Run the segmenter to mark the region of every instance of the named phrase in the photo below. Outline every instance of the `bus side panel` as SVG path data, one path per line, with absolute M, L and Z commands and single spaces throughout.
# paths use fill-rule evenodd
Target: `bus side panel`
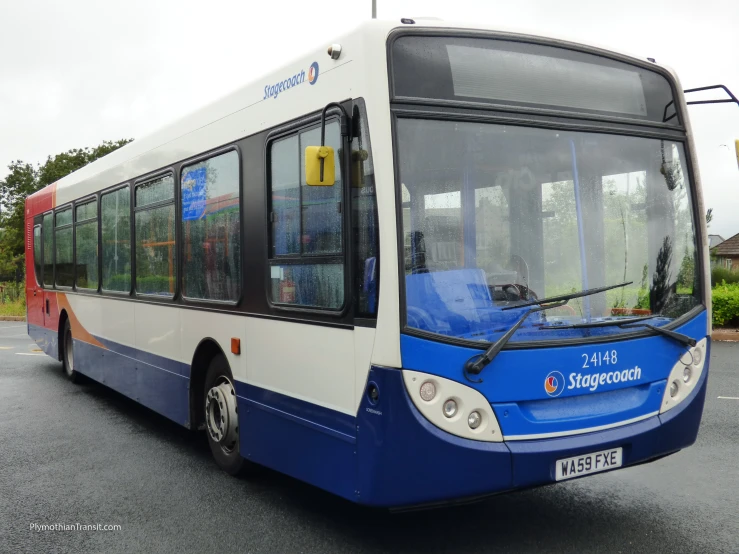
M 350 500 L 356 501 L 357 465 L 357 452 L 356 437 L 345 431 L 355 428 L 355 417 L 345 414 L 269 390 L 235 381 L 239 409 L 241 454 L 247 459 L 304 481 Z
M 69 295 L 59 294 L 59 304 L 68 312 L 74 337 L 74 353 L 76 370 L 184 426 L 189 426 L 189 385 L 190 365 L 179 361 L 169 348 L 179 343 L 179 329 L 172 324 L 178 320 L 179 310 L 171 307 L 145 304 L 139 305 L 123 300 L 108 299 L 90 295 Z M 142 344 L 138 347 L 133 344 L 134 328 Z M 134 317 L 142 306 L 143 310 L 137 326 Z

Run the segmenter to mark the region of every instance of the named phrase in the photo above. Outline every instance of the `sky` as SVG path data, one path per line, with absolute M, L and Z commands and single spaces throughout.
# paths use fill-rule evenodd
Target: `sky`
M 97 0 L 5 0 L 0 2 L 0 180 L 12 160 L 40 163 L 48 156 L 76 147 L 95 146 L 103 140 L 140 137 L 281 66 L 309 50 L 329 44 L 332 39 L 371 17 L 371 0 L 348 0 L 328 4 L 290 0 L 263 2 L 215 0 L 130 0 L 114 3 Z M 589 0 L 518 0 L 511 2 L 484 0 L 377 0 L 378 19 L 431 16 L 451 21 L 467 21 L 553 34 L 655 59 L 675 68 L 685 89 L 722 83 L 739 96 L 739 0 L 622 0 L 608 3 Z M 739 138 L 739 105 L 722 104 L 690 107 L 706 207 L 712 207 L 715 215 L 708 232 L 728 237 L 739 232 L 739 170 L 733 142 Z

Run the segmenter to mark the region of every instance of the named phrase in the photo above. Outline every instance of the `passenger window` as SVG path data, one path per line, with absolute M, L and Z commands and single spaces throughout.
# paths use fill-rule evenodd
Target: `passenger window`
M 136 267 L 135 287 L 137 293 L 173 297 L 175 292 L 176 272 L 174 181 L 174 180 L 172 175 L 166 175 L 135 187 L 135 243 Z
M 272 224 L 270 297 L 274 303 L 339 310 L 345 303 L 342 220 L 344 210 L 342 206 L 343 188 L 339 155 L 341 140 L 338 122 L 326 124 L 326 145 L 333 146 L 335 154 L 336 180 L 334 186 L 310 186 L 306 185 L 304 152 L 306 146 L 320 144 L 320 130 L 318 126 L 273 142 L 270 146 L 271 220 Z
M 53 249 L 53 213 L 48 213 L 43 216 L 42 226 L 43 248 L 43 283 L 45 287 L 53 287 L 54 282 Z
M 97 214 L 97 199 L 84 204 L 76 206 L 75 223 L 76 282 L 78 288 L 97 290 L 98 285 L 98 237 Z
M 299 141 L 298 134 L 288 138 L 274 142 L 271 149 L 272 205 L 272 255 L 300 254 L 300 232 L 301 228 L 300 213 L 300 196 Z
M 182 233 L 184 244 L 183 254 L 184 296 L 191 298 L 234 302 L 238 300 L 240 293 L 241 271 L 239 183 L 239 156 L 234 150 L 183 168 L 181 173 Z
M 70 207 L 56 213 L 55 232 L 55 282 L 57 286 L 72 287 L 74 282 L 73 246 L 72 211 Z
M 101 228 L 102 290 L 112 291 L 131 292 L 131 253 L 130 230 L 130 189 L 128 185 L 101 196 Z

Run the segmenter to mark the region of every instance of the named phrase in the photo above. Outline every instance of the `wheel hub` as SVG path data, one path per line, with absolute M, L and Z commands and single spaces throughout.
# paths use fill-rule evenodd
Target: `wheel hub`
M 238 418 L 235 392 L 233 386 L 229 380 L 224 377 L 208 391 L 206 397 L 205 412 L 206 426 L 211 439 L 215 442 L 219 443 L 224 450 L 230 451 L 236 446 L 238 435 Z

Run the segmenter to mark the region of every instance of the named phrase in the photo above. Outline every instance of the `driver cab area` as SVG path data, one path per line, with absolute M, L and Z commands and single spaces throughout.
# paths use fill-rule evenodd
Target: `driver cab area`
M 401 196 L 404 244 L 406 305 L 408 326 L 424 331 L 473 340 L 489 341 L 492 333 L 503 332 L 519 318 L 523 310 L 501 310 L 537 298 L 544 285 L 535 276 L 543 274 L 542 261 L 543 228 L 542 223 L 541 186 L 530 171 L 509 170 L 489 159 L 484 163 L 460 163 L 460 158 L 444 167 L 444 159 L 421 159 L 424 152 L 440 152 L 436 147 L 415 151 L 415 163 L 405 165 L 401 180 Z M 534 315 L 529 323 L 541 322 L 544 316 Z M 434 136 L 425 136 L 424 143 L 435 142 Z M 458 152 L 459 156 L 469 156 L 469 152 Z

